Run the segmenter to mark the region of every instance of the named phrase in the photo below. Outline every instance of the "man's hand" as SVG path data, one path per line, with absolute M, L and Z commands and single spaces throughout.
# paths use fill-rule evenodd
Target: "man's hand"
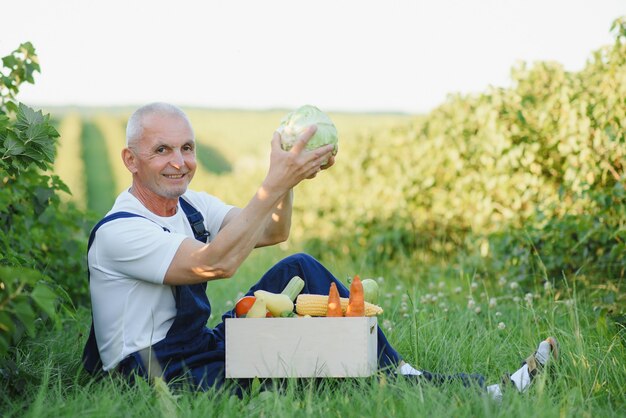
M 328 168 L 334 164 L 334 158 L 332 154 L 333 145 L 328 145 L 312 150 L 306 150 L 305 147 L 307 143 L 315 133 L 317 128 L 313 125 L 306 130 L 298 139 L 292 148 L 288 151 L 284 151 L 281 147 L 281 140 L 279 132 L 274 132 L 271 145 L 270 166 L 269 171 L 264 183 L 266 187 L 287 191 L 295 186 L 305 179 L 313 179 L 319 171 Z

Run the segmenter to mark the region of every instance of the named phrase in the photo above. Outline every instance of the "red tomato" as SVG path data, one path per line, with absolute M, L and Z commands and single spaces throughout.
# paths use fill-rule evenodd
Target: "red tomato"
M 241 317 L 247 314 L 250 309 L 256 300 L 257 299 L 253 296 L 244 296 L 237 302 L 235 308 L 235 312 L 237 317 Z

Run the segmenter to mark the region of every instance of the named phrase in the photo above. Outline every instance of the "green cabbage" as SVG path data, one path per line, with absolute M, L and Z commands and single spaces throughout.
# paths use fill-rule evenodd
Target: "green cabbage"
M 281 120 L 280 125 L 277 130 L 281 136 L 281 145 L 283 149 L 287 151 L 291 149 L 300 135 L 311 125 L 317 125 L 317 130 L 313 137 L 306 144 L 305 149 L 310 150 L 318 148 L 328 144 L 334 144 L 333 155 L 337 154 L 338 144 L 338 134 L 335 126 L 329 117 L 315 106 L 305 105 L 289 113 Z

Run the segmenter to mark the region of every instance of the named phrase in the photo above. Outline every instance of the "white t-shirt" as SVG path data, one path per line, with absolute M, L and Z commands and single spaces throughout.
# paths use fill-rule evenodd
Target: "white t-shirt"
M 174 320 L 176 313 L 173 287 L 162 284 L 166 273 L 181 242 L 186 238 L 195 238 L 184 211 L 179 205 L 176 215 L 169 217 L 159 217 L 145 208 L 137 198 L 125 190 L 118 197 L 110 213 L 125 211 L 143 216 L 147 219 L 137 217 L 116 219 L 106 223 L 98 229 L 95 239 L 88 253 L 91 298 L 96 339 L 105 372 L 113 368 L 129 354 L 152 345 L 164 339 Z M 228 211 L 233 207 L 208 194 L 188 190 L 183 197 L 203 215 L 205 226 L 210 235 L 209 241 L 216 236 Z M 164 226 L 172 232 L 163 231 Z

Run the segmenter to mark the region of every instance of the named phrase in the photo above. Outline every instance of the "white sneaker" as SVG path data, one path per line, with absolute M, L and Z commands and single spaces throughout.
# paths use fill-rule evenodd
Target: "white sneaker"
M 552 355 L 556 361 L 559 353 L 557 340 L 553 337 L 549 337 L 540 343 L 535 353 L 528 357 L 524 362 L 521 368 L 519 369 L 509 377 L 510 381 L 515 385 L 519 392 L 524 392 L 528 387 L 538 372 L 542 370 L 545 365 L 550 361 L 550 355 Z

